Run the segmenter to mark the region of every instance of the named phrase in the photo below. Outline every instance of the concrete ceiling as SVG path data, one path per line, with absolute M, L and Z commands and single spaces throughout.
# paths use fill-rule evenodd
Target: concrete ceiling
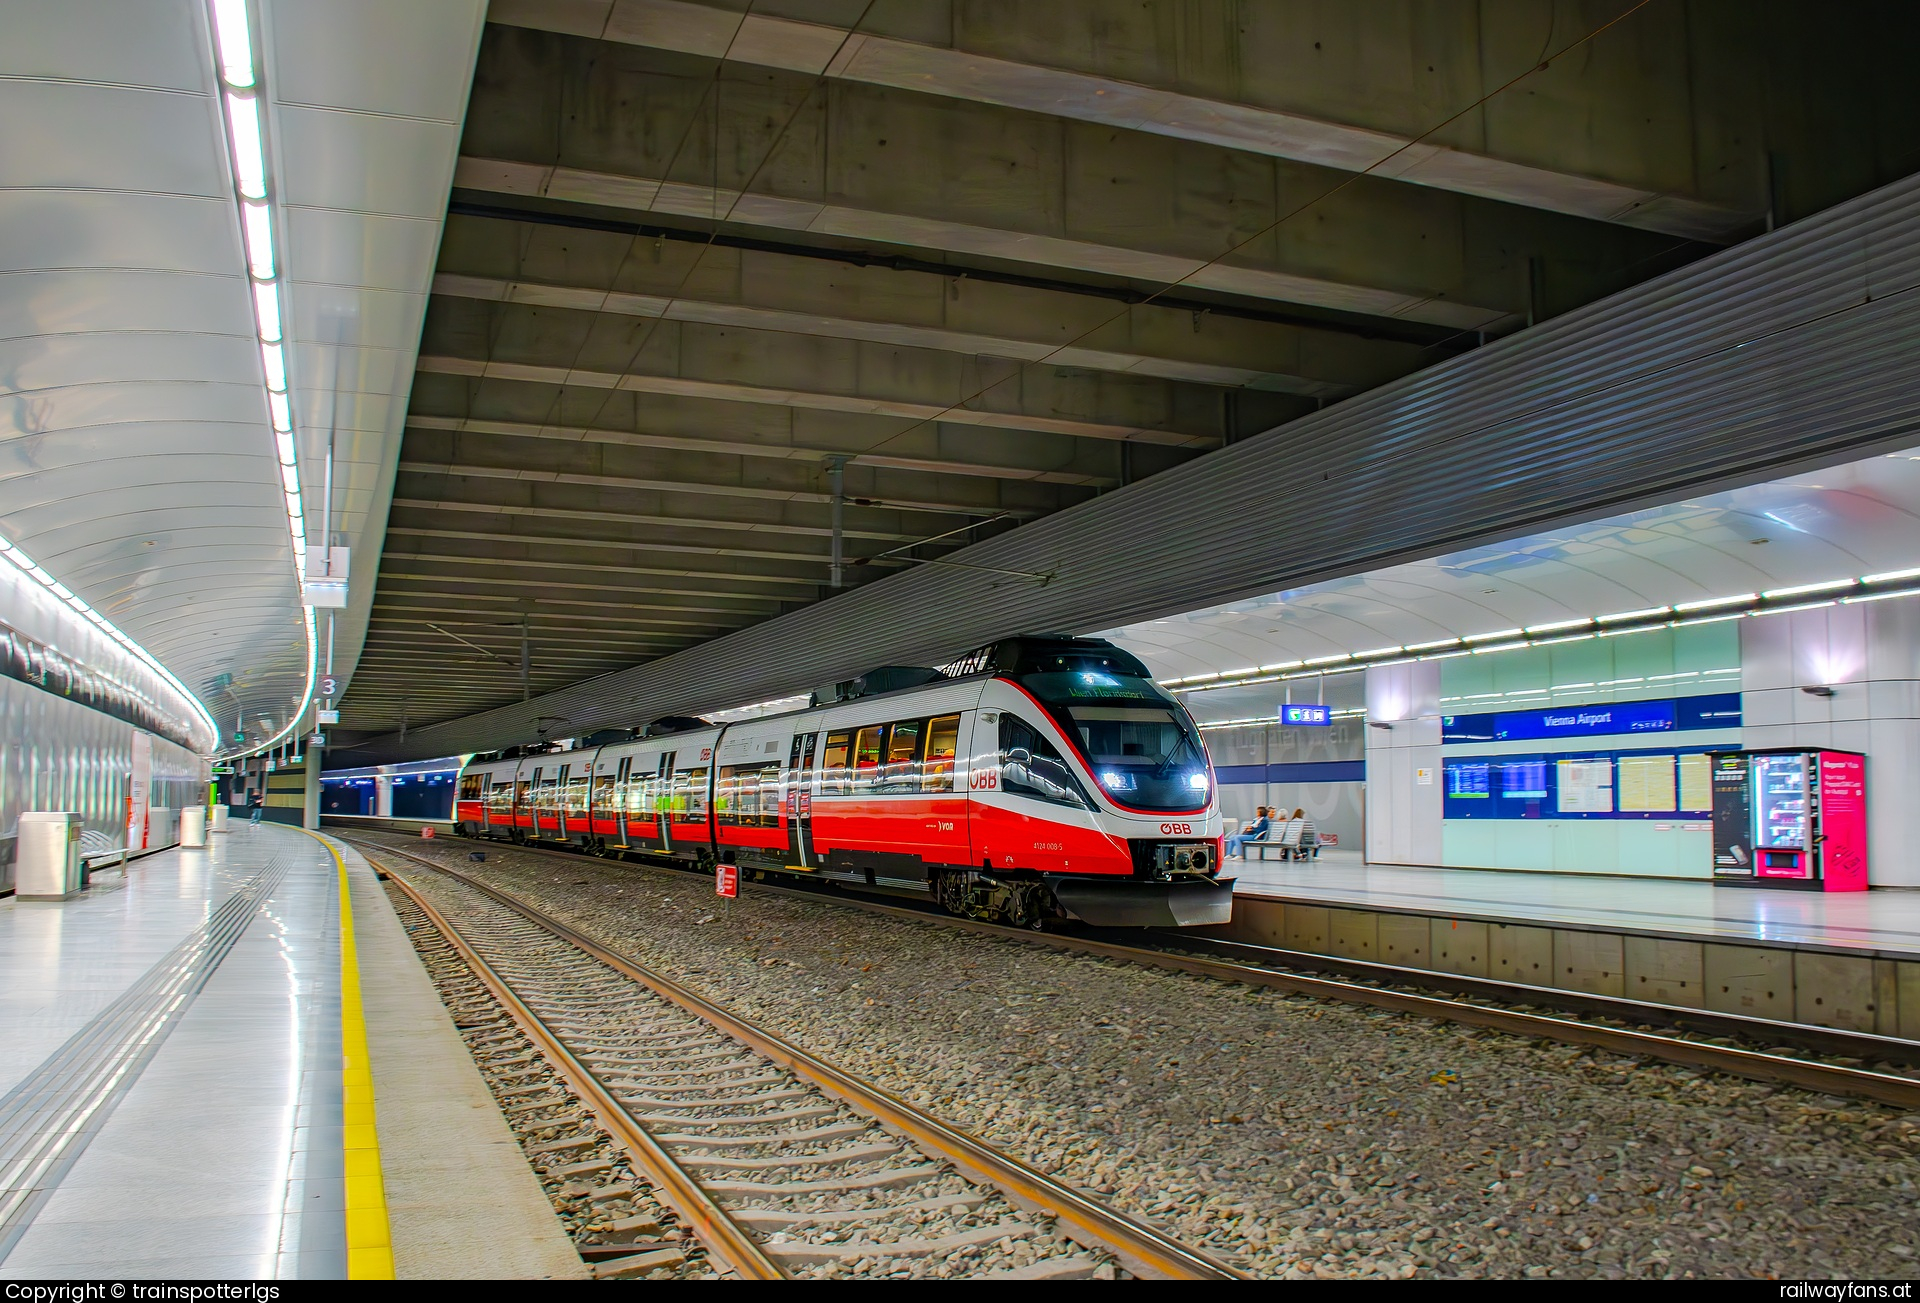
M 1918 87 L 1895 54 L 1920 15 L 1894 3 L 1828 10 L 1717 0 L 1469 6 L 805 0 L 747 5 L 656 0 L 494 0 L 482 42 L 413 389 L 366 646 L 343 708 L 343 733 L 374 733 L 461 716 L 671 653 L 830 596 L 831 458 L 845 457 L 844 538 L 852 586 L 934 559 L 1274 428 L 1915 170 Z
M 0 0 L 0 531 L 167 665 L 212 711 L 228 739 L 241 726 L 252 744 L 286 726 L 306 691 L 309 647 L 288 529 L 204 3 L 198 1 Z M 254 5 L 300 477 L 312 541 L 318 544 L 328 436 L 335 440 L 333 528 L 367 560 L 335 638 L 337 670 L 350 676 L 368 610 L 401 423 L 484 5 L 483 0 L 260 0 Z

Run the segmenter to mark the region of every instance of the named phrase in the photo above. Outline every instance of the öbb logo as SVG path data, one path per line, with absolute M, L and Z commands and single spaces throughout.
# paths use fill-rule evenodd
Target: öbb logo
M 1191 823 L 1179 823 L 1167 822 L 1160 825 L 1160 830 L 1163 835 L 1192 835 L 1193 830 Z
M 999 774 L 997 769 L 986 769 L 974 772 L 970 777 L 970 789 L 975 790 L 997 790 Z

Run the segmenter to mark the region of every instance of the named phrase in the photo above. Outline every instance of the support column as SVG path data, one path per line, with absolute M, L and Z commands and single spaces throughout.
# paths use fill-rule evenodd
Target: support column
M 1415 662 L 1366 670 L 1367 714 L 1366 747 L 1365 851 L 1367 862 L 1439 866 L 1444 863 L 1440 765 L 1439 663 Z
M 323 758 L 323 747 L 309 744 L 305 751 L 305 780 L 303 814 L 303 827 L 316 831 L 320 825 L 320 803 L 322 787 L 320 778 Z
M 392 817 L 392 784 L 389 776 L 379 775 L 375 779 L 376 792 L 374 814 L 379 817 Z

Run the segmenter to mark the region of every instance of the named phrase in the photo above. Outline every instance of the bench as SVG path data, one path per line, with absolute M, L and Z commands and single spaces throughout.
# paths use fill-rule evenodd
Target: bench
M 1249 849 L 1257 850 L 1259 859 L 1266 861 L 1268 849 L 1279 850 L 1283 859 L 1309 860 L 1317 857 L 1319 849 L 1318 839 L 1308 831 L 1305 819 L 1288 820 L 1276 838 L 1270 833 L 1267 838 L 1250 840 L 1241 844 L 1243 853 Z

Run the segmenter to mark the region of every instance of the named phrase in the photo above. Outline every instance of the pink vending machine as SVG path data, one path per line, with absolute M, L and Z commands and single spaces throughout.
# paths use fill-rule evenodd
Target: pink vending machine
M 1714 754 L 1711 769 L 1714 842 L 1714 881 L 1727 884 L 1833 891 L 1866 891 L 1868 865 L 1864 757 L 1858 753 L 1827 750 L 1778 749 Z

